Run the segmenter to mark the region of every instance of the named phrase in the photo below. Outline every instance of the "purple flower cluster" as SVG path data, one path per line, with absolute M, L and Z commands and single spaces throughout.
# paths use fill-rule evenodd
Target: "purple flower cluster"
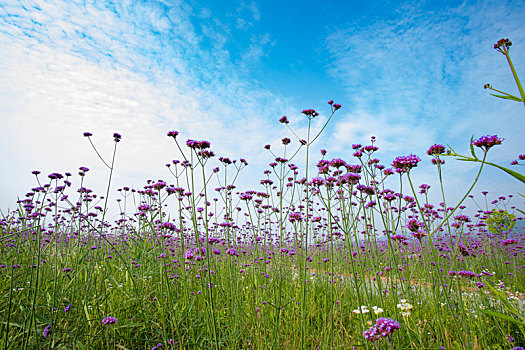
M 427 152 L 428 155 L 437 155 L 445 153 L 445 148 L 444 146 L 439 144 L 435 144 L 428 149 Z
M 376 324 L 369 329 L 363 332 L 364 338 L 370 341 L 374 342 L 387 337 L 391 335 L 394 331 L 400 329 L 400 325 L 399 322 L 394 320 L 390 318 L 380 318 L 376 320 Z
M 475 273 L 471 271 L 466 270 L 462 270 L 457 272 L 458 275 L 468 277 L 472 277 L 470 278 L 476 277 L 476 273 Z
M 409 172 L 411 168 L 417 167 L 418 163 L 422 160 L 417 156 L 412 154 L 405 156 L 400 156 L 394 159 L 392 166 L 400 172 Z
M 477 147 L 485 149 L 487 151 L 491 148 L 496 145 L 500 145 L 503 141 L 505 139 L 501 138 L 497 138 L 499 137 L 496 135 L 485 135 L 487 136 L 483 136 L 478 139 L 473 141 L 473 145 Z
M 117 323 L 117 319 L 113 317 L 109 316 L 110 317 L 106 317 L 102 320 L 102 324 L 104 325 L 113 324 Z

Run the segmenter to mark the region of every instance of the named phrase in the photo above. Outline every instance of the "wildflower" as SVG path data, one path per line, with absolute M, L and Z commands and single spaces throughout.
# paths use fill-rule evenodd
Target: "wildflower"
M 407 228 L 412 232 L 417 232 L 419 229 L 421 225 L 421 224 L 418 220 L 414 219 L 412 219 L 408 221 Z
M 230 255 L 231 256 L 238 256 L 238 254 L 234 248 L 230 248 L 226 250 L 226 254 Z
M 42 335 L 43 335 L 44 338 L 46 338 L 50 332 L 51 330 L 51 325 L 47 325 L 49 326 L 46 326 L 44 330 Z
M 445 153 L 445 148 L 444 146 L 439 144 L 435 144 L 428 149 L 427 152 L 428 155 L 437 155 Z
M 92 133 L 88 132 L 84 132 L 83 135 L 84 137 L 88 137 L 92 136 Z
M 304 114 L 309 118 L 311 119 L 314 118 L 319 115 L 314 109 L 306 109 L 302 111 L 302 114 Z
M 401 299 L 400 302 L 400 304 L 397 304 L 397 308 L 401 310 L 401 314 L 403 317 L 407 317 L 410 316 L 411 312 L 410 311 L 413 307 L 411 304 L 410 305 L 406 299 Z
M 504 54 L 509 52 L 509 49 L 512 44 L 512 43 L 507 37 L 506 39 L 502 38 L 503 39 L 498 40 L 496 44 L 494 44 L 494 49 Z
M 485 151 L 487 151 L 491 148 L 496 145 L 500 145 L 504 139 L 502 138 L 498 138 L 497 135 L 485 135 L 487 136 L 483 136 L 478 139 L 473 141 L 472 144 L 476 146 L 477 147 L 485 149 Z
M 378 315 L 382 313 L 384 311 L 383 309 L 376 306 L 372 306 L 372 307 L 374 314 Z
M 114 133 L 113 135 L 115 143 L 116 142 L 120 142 L 122 137 L 119 133 Z
M 352 311 L 354 313 L 359 314 L 363 313 L 361 314 L 364 314 L 371 312 L 369 311 L 367 306 L 361 306 L 359 310 L 359 308 Z
M 177 131 L 171 130 L 173 131 L 169 131 L 167 134 L 168 137 L 173 137 L 174 139 L 178 136 L 179 132 Z
M 460 276 L 470 277 L 471 278 L 476 277 L 476 273 L 475 273 L 471 271 L 465 270 L 462 270 L 457 272 L 457 274 Z
M 421 160 L 418 156 L 411 154 L 407 156 L 402 156 L 395 158 L 392 164 L 393 167 L 401 172 L 409 172 L 412 168 L 417 167 L 418 164 Z
M 390 318 L 380 318 L 376 320 L 376 324 L 369 329 L 363 332 L 364 338 L 370 341 L 374 342 L 379 340 L 383 338 L 390 337 L 391 333 L 392 333 L 396 330 L 400 329 L 400 323 Z
M 110 317 L 106 317 L 102 320 L 102 324 L 104 325 L 113 324 L 117 323 L 117 319 L 113 317 L 109 316 Z
M 71 304 L 67 304 L 69 305 L 65 307 L 64 312 L 68 312 L 70 310 L 71 306 Z
M 279 122 L 285 124 L 289 124 L 289 122 L 286 116 L 282 116 L 279 120 Z
M 284 145 L 288 145 L 291 141 L 290 139 L 285 137 L 285 138 L 282 139 L 283 146 Z

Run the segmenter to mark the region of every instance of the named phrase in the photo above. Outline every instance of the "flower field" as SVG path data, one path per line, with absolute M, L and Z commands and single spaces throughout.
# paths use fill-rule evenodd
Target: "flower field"
M 296 140 L 283 139 L 279 151 L 265 145 L 273 160 L 254 190 L 238 191 L 234 183 L 248 163 L 215 156 L 209 142 L 190 140 L 180 145 L 178 131 L 169 132 L 183 158 L 166 165 L 173 176 L 170 181 L 149 181 L 142 189 L 119 188 L 116 195 L 110 191 L 114 163 L 104 161 L 110 171 L 107 195 L 99 197 L 88 188 L 90 169 L 81 166 L 77 175 L 54 173 L 45 176 L 34 170 L 36 185 L 18 203 L 18 209 L 5 214 L 0 223 L 1 241 L 0 271 L 1 347 L 5 349 L 216 349 L 283 349 L 287 348 L 322 349 L 511 349 L 525 344 L 524 302 L 525 290 L 525 241 L 518 200 L 511 195 L 496 197 L 490 193 L 471 195 L 476 179 L 459 204 L 447 204 L 442 185 L 413 184 L 410 175 L 422 160 L 414 155 L 402 156 L 385 166 L 376 157 L 380 152 L 373 137 L 367 145 L 354 145 L 353 160 L 329 159 L 323 149 L 314 169 L 300 169 L 292 161 L 300 149 L 308 148 L 318 135 Z M 462 157 L 440 145 L 432 145 L 427 151 L 440 179 L 446 156 Z M 504 141 L 496 136 L 485 136 L 471 142 L 484 153 L 479 172 L 490 149 Z M 119 217 L 109 223 L 106 214 L 110 204 L 118 205 Z M 429 203 L 428 194 L 432 190 L 443 193 L 441 203 Z M 318 113 L 307 109 L 303 113 L 310 122 Z M 79 178 L 82 186 L 73 190 L 70 179 Z M 123 136 L 114 133 L 115 153 Z M 331 116 L 341 107 L 330 100 Z M 285 116 L 279 121 L 287 126 L 289 120 Z M 469 217 L 467 205 L 475 208 Z M 92 134 L 83 134 L 92 143 Z

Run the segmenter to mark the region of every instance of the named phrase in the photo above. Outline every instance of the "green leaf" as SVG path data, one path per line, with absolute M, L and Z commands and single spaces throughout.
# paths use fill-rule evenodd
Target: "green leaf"
M 511 100 L 519 102 L 524 102 L 524 100 L 516 96 L 510 95 L 501 95 L 491 94 L 491 95 L 499 98 Z
M 512 317 L 499 312 L 489 310 L 479 309 L 481 312 L 491 316 L 509 321 L 515 323 L 522 325 L 525 325 L 524 323 Z
M 474 149 L 473 140 L 474 136 L 472 136 L 470 142 L 470 148 L 472 156 L 477 160 L 478 159 L 475 153 Z
M 524 175 L 512 170 L 501 166 L 490 162 L 486 162 L 486 164 L 496 167 L 506 172 L 520 181 L 524 183 L 525 183 L 525 175 Z

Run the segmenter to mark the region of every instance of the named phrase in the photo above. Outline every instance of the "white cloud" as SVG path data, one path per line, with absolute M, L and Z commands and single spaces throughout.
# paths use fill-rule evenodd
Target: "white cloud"
M 525 78 L 525 33 L 521 28 L 525 18 L 524 2 L 500 2 L 482 1 L 463 3 L 454 8 L 443 8 L 433 12 L 423 10 L 424 5 L 407 7 L 399 11 L 397 18 L 390 21 L 381 20 L 356 23 L 332 33 L 325 41 L 332 60 L 328 68 L 329 72 L 346 90 L 348 99 L 354 103 L 345 111 L 349 116 L 348 120 L 335 125 L 336 144 L 341 145 L 346 137 L 350 143 L 363 143 L 372 135 L 376 135 L 382 148 L 391 159 L 396 155 L 415 153 L 423 156 L 427 148 L 434 143 L 450 144 L 459 152 L 467 152 L 471 135 L 497 134 L 506 138 L 504 145 L 491 150 L 490 159 L 500 164 L 509 164 L 523 148 L 522 134 L 524 129 L 523 106 L 491 97 L 482 87 L 487 81 L 499 85 L 502 89 L 514 92 L 516 87 L 504 57 L 491 48 L 500 37 L 510 37 L 515 44 L 510 51 L 517 69 Z M 518 192 L 523 184 L 501 172 L 488 168 L 478 188 L 498 183 L 502 190 Z M 467 188 L 475 166 L 447 159 L 447 166 L 455 178 L 453 188 Z
M 122 3 L 118 9 L 98 8 L 67 2 L 39 2 L 39 10 L 13 2 L 4 7 L 0 19 L 0 49 L 4 53 L 0 59 L 0 80 L 11 82 L 0 86 L 1 148 L 7 150 L 0 156 L 3 170 L 0 180 L 3 184 L 0 207 L 12 207 L 17 195 L 22 195 L 33 185 L 31 171 L 38 168 L 45 174 L 55 171 L 75 173 L 78 166 L 87 166 L 93 169 L 87 180 L 101 194 L 108 174 L 82 135 L 84 131 L 93 132 L 93 139 L 107 160 L 111 155 L 113 144 L 111 133 L 118 132 L 124 136 L 118 150 L 115 186 L 142 186 L 146 179 L 170 178 L 164 163 L 180 158 L 179 151 L 165 133 L 172 129 L 180 130 L 182 143 L 188 138 L 210 140 L 217 155 L 248 159 L 253 178 L 270 159 L 261 157 L 263 144 L 280 134 L 275 128 L 279 127 L 273 117 L 280 114 L 282 107 L 290 108 L 290 102 L 261 89 L 238 73 L 227 55 L 214 55 L 222 50 L 220 45 L 209 51 L 197 46 L 204 37 L 197 36 L 189 19 L 191 9 L 173 9 L 162 12 L 154 3 L 137 7 Z M 220 38 L 221 34 L 211 30 L 208 38 Z M 246 181 L 245 185 L 256 186 L 257 182 Z

